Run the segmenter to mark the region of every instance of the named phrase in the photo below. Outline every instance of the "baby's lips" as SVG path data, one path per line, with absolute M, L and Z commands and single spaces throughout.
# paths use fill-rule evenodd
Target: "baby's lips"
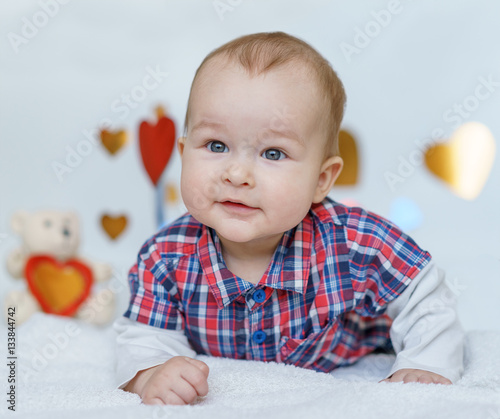
M 219 201 L 220 203 L 225 204 L 235 204 L 251 208 L 255 208 L 239 200 L 228 199 L 224 199 L 224 200 Z

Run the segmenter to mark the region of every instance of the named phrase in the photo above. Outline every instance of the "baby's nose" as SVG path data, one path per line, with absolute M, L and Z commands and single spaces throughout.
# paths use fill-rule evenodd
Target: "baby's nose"
M 223 174 L 223 181 L 237 186 L 254 186 L 253 172 L 251 168 L 248 164 L 237 163 L 233 162 L 226 169 Z

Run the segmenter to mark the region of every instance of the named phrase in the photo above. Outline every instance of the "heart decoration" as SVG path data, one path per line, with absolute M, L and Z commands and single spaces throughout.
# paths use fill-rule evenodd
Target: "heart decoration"
M 104 230 L 110 238 L 114 240 L 121 235 L 127 226 L 128 220 L 126 216 L 124 215 L 114 217 L 106 214 L 101 217 L 101 224 Z
M 165 202 L 169 203 L 170 205 L 174 205 L 178 203 L 179 201 L 179 195 L 177 187 L 172 183 L 168 183 L 165 188 Z
M 127 134 L 124 130 L 113 132 L 103 129 L 100 133 L 101 142 L 111 155 L 115 154 L 126 144 L 127 140 Z
M 448 143 L 442 143 L 431 146 L 425 153 L 425 164 L 431 172 L 449 185 L 453 192 L 463 199 L 472 200 L 479 195 L 487 180 L 493 165 L 495 154 L 495 140 L 489 129 L 481 123 L 475 122 L 469 122 L 459 127 L 452 135 Z
M 93 276 L 89 267 L 83 263 L 75 259 L 70 260 L 66 262 L 60 262 L 50 256 L 42 255 L 37 255 L 28 259 L 25 270 L 25 276 L 27 280 L 29 289 L 38 301 L 44 312 L 66 316 L 72 316 L 89 295 L 91 287 L 93 283 Z
M 163 108 L 159 107 L 156 109 L 157 117 L 157 121 L 154 125 L 146 121 L 141 122 L 139 129 L 139 138 L 140 150 L 143 164 L 154 186 L 156 186 L 158 181 L 166 166 L 171 156 L 175 143 L 175 126 L 173 121 L 165 116 Z
M 340 155 L 344 161 L 344 165 L 340 174 L 335 183 L 336 186 L 342 185 L 343 186 L 351 186 L 358 183 L 359 163 L 359 156 L 355 138 L 348 132 L 344 130 L 340 130 L 339 135 L 339 147 Z
M 403 197 L 398 197 L 393 200 L 390 208 L 389 219 L 398 226 L 401 230 L 406 231 L 416 230 L 423 222 L 423 216 L 422 212 L 416 203 L 409 198 Z

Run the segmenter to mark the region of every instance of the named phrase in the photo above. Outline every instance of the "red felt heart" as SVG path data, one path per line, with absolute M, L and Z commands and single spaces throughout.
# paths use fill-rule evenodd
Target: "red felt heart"
M 41 255 L 37 255 L 28 259 L 25 270 L 25 275 L 30 290 L 38 301 L 43 310 L 48 313 L 68 316 L 72 316 L 89 295 L 93 280 L 92 273 L 88 266 L 75 259 L 72 259 L 64 263 L 58 261 L 51 256 Z
M 171 156 L 175 142 L 175 126 L 173 121 L 166 117 L 160 109 L 157 110 L 158 118 L 156 124 L 152 124 L 146 121 L 141 122 L 139 129 L 139 139 L 141 156 L 145 168 L 155 187 Z

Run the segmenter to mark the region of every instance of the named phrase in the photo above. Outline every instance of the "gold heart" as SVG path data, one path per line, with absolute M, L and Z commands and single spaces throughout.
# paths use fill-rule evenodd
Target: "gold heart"
M 123 130 L 115 132 L 111 132 L 104 129 L 100 131 L 100 136 L 102 143 L 109 153 L 113 155 L 119 151 L 127 142 L 127 133 Z
M 334 185 L 341 185 L 348 186 L 357 184 L 358 180 L 359 164 L 358 150 L 357 149 L 356 141 L 350 133 L 342 129 L 339 133 L 339 147 L 340 155 L 344 162 L 343 168 Z
M 177 204 L 179 200 L 179 195 L 178 190 L 175 184 L 171 183 L 168 183 L 165 188 L 165 200 L 168 204 L 173 205 Z
M 127 217 L 124 215 L 115 217 L 104 214 L 101 219 L 101 224 L 103 228 L 110 238 L 114 240 L 115 239 L 122 234 L 126 227 L 128 222 Z
M 454 193 L 463 199 L 472 200 L 479 195 L 485 184 L 493 165 L 495 153 L 495 141 L 493 135 L 487 127 L 477 122 L 469 122 L 459 127 L 452 135 L 448 143 L 431 146 L 425 153 L 425 163 L 430 171 L 449 185 Z

